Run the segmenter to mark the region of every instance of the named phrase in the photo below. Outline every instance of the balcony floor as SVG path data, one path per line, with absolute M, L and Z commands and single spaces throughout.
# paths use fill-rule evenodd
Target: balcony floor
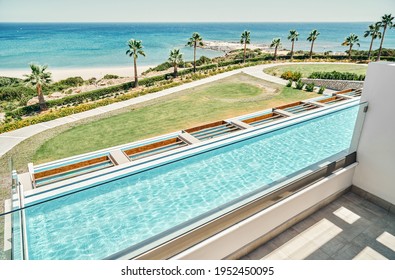
M 339 198 L 269 241 L 240 259 L 247 260 L 270 259 L 293 259 L 326 260 L 337 259 L 341 260 L 362 259 L 395 259 L 395 215 L 372 203 L 352 192 L 348 192 Z

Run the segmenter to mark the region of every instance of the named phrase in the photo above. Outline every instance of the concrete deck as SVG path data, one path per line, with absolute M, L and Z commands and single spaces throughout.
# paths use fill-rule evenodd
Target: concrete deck
M 284 259 L 334 260 L 371 259 L 395 259 L 395 215 L 351 192 L 349 192 L 295 225 L 240 259 L 248 260 L 269 259 L 275 259 L 279 260 Z

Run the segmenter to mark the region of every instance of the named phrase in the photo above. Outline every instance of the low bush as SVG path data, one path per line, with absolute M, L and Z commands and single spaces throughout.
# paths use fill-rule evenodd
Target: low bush
M 117 79 L 120 77 L 118 75 L 108 74 L 107 74 L 102 78 L 105 79 Z
M 286 87 L 292 87 L 293 82 L 291 78 L 286 85 Z
M 205 56 L 201 56 L 197 61 L 196 59 L 196 66 L 201 66 L 206 64 L 210 64 L 212 61 L 211 59 Z
M 23 83 L 23 80 L 18 78 L 6 77 L 0 77 L 0 87 L 6 87 L 11 86 L 18 85 Z
M 3 86 L 5 87 L 0 87 L 0 100 L 3 101 L 17 101 L 25 97 L 26 98 L 30 98 L 36 95 L 36 93 L 34 89 L 28 87 L 22 86 Z
M 295 84 L 295 88 L 299 90 L 302 90 L 305 84 L 300 80 L 302 79 L 299 79 Z
M 323 94 L 326 88 L 323 86 L 321 86 L 318 91 L 318 94 Z
M 85 81 L 80 77 L 71 77 L 64 80 L 59 81 L 45 86 L 44 88 L 43 86 L 43 93 L 45 94 L 49 94 L 53 92 L 58 92 L 62 91 L 71 87 L 75 87 L 83 85 Z
M 313 92 L 314 90 L 315 84 L 313 83 L 308 83 L 310 84 L 306 84 L 305 90 L 308 92 Z
M 287 71 L 281 74 L 281 78 L 287 80 L 298 81 L 300 78 L 301 80 L 302 74 L 299 72 Z

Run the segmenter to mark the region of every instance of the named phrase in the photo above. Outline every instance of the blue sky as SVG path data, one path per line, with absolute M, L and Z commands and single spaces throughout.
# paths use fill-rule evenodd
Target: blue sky
M 170 22 L 219 22 L 223 21 L 254 22 L 269 22 L 344 21 L 366 21 L 371 22 L 379 20 L 382 15 L 386 13 L 395 14 L 395 0 L 267 0 L 165 0 L 40 0 L 0 0 L 0 22 L 7 22 Z

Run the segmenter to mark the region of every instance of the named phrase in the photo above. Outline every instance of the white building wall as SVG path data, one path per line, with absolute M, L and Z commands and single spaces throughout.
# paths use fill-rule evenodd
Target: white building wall
M 395 63 L 383 62 L 369 63 L 367 75 L 361 99 L 361 102 L 369 101 L 369 108 L 364 122 L 360 140 L 357 151 L 357 160 L 359 164 L 356 168 L 353 180 L 354 185 L 383 199 L 395 205 Z

